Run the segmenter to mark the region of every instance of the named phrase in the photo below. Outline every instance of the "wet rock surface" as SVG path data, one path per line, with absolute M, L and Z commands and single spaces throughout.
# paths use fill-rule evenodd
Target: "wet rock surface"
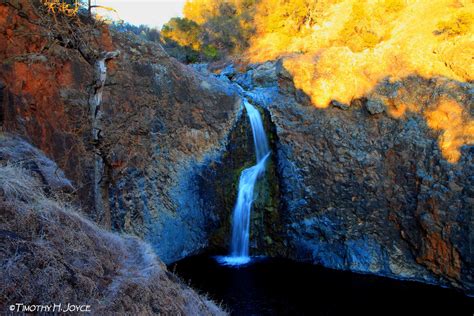
M 225 153 L 219 159 L 212 162 L 197 179 L 196 185 L 200 188 L 200 196 L 210 214 L 215 214 L 214 222 L 206 228 L 211 233 L 209 249 L 219 253 L 229 253 L 232 230 L 232 219 L 233 211 L 237 198 L 239 179 L 243 170 L 252 166 L 256 163 L 251 125 L 244 109 L 237 123 L 232 130 Z M 279 181 L 277 173 L 277 157 L 272 154 L 268 160 L 265 173 L 258 180 L 255 187 L 255 198 L 252 209 L 250 224 L 250 250 L 255 255 L 277 255 L 282 246 L 282 227 L 280 218 Z M 275 153 L 276 141 L 274 127 L 266 110 L 260 109 L 262 115 L 264 127 L 268 134 L 269 145 Z

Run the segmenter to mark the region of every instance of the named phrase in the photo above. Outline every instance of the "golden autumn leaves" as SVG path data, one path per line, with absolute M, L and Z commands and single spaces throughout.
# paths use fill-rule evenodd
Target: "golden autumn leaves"
M 67 16 L 71 17 L 76 15 L 79 9 L 80 3 L 79 5 L 79 0 L 70 1 L 71 3 L 66 2 L 68 1 L 62 0 L 42 0 L 42 4 L 46 7 L 49 13 L 57 14 L 57 13 L 66 15 Z

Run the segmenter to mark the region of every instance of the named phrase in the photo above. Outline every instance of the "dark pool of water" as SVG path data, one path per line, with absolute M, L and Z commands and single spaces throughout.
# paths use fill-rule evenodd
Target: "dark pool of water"
M 457 291 L 415 282 L 404 281 L 328 269 L 313 265 L 282 259 L 259 259 L 246 266 L 236 268 L 220 265 L 212 256 L 196 256 L 187 258 L 169 266 L 170 270 L 174 272 L 198 291 L 206 293 L 217 302 L 221 302 L 231 311 L 232 315 L 401 315 L 438 315 L 455 316 L 459 315 L 474 316 L 474 300 Z

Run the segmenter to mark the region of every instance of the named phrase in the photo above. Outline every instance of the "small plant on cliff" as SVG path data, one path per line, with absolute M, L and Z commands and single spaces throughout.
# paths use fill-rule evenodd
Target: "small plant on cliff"
M 48 12 L 55 14 L 64 14 L 64 15 L 72 17 L 72 16 L 76 16 L 78 11 L 79 11 L 80 4 L 78 0 L 41 0 L 42 4 L 48 9 Z
M 81 0 L 41 0 L 42 5 L 46 8 L 48 13 L 54 16 L 59 15 L 70 17 L 74 17 L 78 15 L 79 11 L 82 7 L 86 7 L 88 14 L 88 16 L 92 16 L 92 9 L 100 9 L 104 11 L 108 11 L 117 14 L 117 11 L 113 8 L 104 6 L 96 5 L 92 5 L 90 0 L 87 1 L 87 6 L 85 6 Z M 95 18 L 99 20 L 107 20 L 109 19 L 95 13 Z

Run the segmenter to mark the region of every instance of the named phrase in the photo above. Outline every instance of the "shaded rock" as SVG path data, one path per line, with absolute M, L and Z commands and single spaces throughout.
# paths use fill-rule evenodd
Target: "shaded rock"
M 253 75 L 253 70 L 250 70 L 244 73 L 240 73 L 236 74 L 233 78 L 234 83 L 235 82 L 243 88 L 247 90 L 251 90 L 254 88 Z
M 367 95 L 355 100 L 348 105 L 333 100 L 329 108 L 318 109 L 310 105 L 310 100 L 294 87 L 291 78 L 281 70 L 273 84 L 276 88 L 270 101 L 265 104 L 275 128 L 281 207 L 279 217 L 283 226 L 283 239 L 277 251 L 280 255 L 321 264 L 327 267 L 374 273 L 390 277 L 413 279 L 461 288 L 471 294 L 474 288 L 472 255 L 468 245 L 473 236 L 470 218 L 474 193 L 472 181 L 474 148 L 469 143 L 469 136 L 453 137 L 465 145 L 459 147 L 459 160 L 455 161 L 446 151 L 445 136 L 447 132 L 434 126 L 431 115 L 441 104 L 460 114 L 455 124 L 469 124 L 472 113 L 472 84 L 458 82 L 444 78 L 427 79 L 416 76 L 410 76 L 394 82 L 383 80 Z M 261 85 L 254 81 L 250 90 L 241 92 L 252 100 L 252 91 L 272 86 L 273 72 Z M 388 113 L 368 119 L 367 114 L 375 115 L 384 112 Z M 267 64 L 262 69 L 272 69 Z M 245 77 L 248 73 L 234 76 Z
M 268 108 L 276 128 L 278 139 L 279 170 L 282 181 L 282 200 L 286 207 L 282 216 L 286 222 L 286 235 L 292 247 L 290 257 L 307 260 L 334 268 L 376 273 L 381 275 L 414 279 L 462 288 L 469 293 L 473 288 L 472 271 L 473 267 L 468 242 L 472 235 L 469 228 L 470 200 L 473 194 L 464 189 L 472 186 L 472 146 L 463 146 L 461 158 L 457 163 L 449 163 L 440 151 L 437 136 L 429 127 L 421 115 L 413 114 L 401 119 L 382 116 L 368 121 L 365 108 L 355 107 L 342 112 L 335 108 L 319 109 L 296 103 L 292 94 L 275 98 Z M 457 85 L 447 91 L 442 80 L 433 84 L 427 91 L 437 90 L 440 95 L 457 94 L 463 105 L 469 108 L 468 100 L 463 97 L 464 89 Z
M 204 63 L 194 63 L 196 64 L 191 64 L 191 67 L 198 72 L 206 76 L 210 75 L 210 72 L 208 68 L 208 64 Z
M 252 90 L 248 91 L 244 91 L 244 95 L 251 103 L 261 107 L 265 108 L 272 103 L 275 98 L 278 97 L 278 88 L 276 87 L 268 87 L 264 88 L 256 88 Z
M 236 74 L 236 69 L 235 69 L 233 64 L 231 64 L 227 66 L 220 72 L 220 76 L 225 76 L 230 79 Z
M 257 64 L 252 70 L 252 79 L 255 84 L 262 87 L 273 86 L 278 79 L 278 69 L 281 67 L 278 62 L 269 61 L 262 64 Z
M 365 106 L 368 112 L 373 115 L 377 114 L 382 113 L 385 111 L 385 106 L 382 101 L 376 100 L 368 99 L 365 104 Z
M 331 105 L 342 110 L 348 110 L 349 108 L 349 106 L 348 105 L 335 100 L 332 100 L 331 103 Z

